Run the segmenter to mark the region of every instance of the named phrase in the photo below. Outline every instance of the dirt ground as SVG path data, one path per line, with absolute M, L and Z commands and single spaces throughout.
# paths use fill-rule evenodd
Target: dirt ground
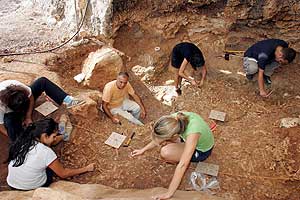
M 155 99 L 151 93 L 140 80 L 140 77 L 135 76 L 131 73 L 131 82 L 137 92 L 142 98 L 148 113 L 144 127 L 137 127 L 122 120 L 122 125 L 115 125 L 108 119 L 100 113 L 97 121 L 91 121 L 87 118 L 79 121 L 72 118 L 73 122 L 76 126 L 70 142 L 63 143 L 55 149 L 64 165 L 68 167 L 82 166 L 92 162 L 97 163 L 95 172 L 84 174 L 68 179 L 80 183 L 99 183 L 117 188 L 148 188 L 160 186 L 168 187 L 176 166 L 163 162 L 160 158 L 157 149 L 136 158 L 130 157 L 130 152 L 134 149 L 142 147 L 150 141 L 150 124 L 161 115 L 181 110 L 193 111 L 199 114 L 209 123 L 208 115 L 212 109 L 227 112 L 226 122 L 217 122 L 217 128 L 214 134 L 216 143 L 212 154 L 206 162 L 217 164 L 221 167 L 218 178 L 221 188 L 216 195 L 230 199 L 236 199 L 295 200 L 300 198 L 300 134 L 300 127 L 286 129 L 278 127 L 280 119 L 286 117 L 300 117 L 299 58 L 280 73 L 275 74 L 272 78 L 274 93 L 267 99 L 263 99 L 257 95 L 257 83 L 246 81 L 244 76 L 239 73 L 242 69 L 241 59 L 237 57 L 231 57 L 229 62 L 221 58 L 216 58 L 216 52 L 206 51 L 216 38 L 211 34 L 211 41 L 206 41 L 204 54 L 207 60 L 208 72 L 207 80 L 202 88 L 183 87 L 183 95 L 177 98 L 172 107 L 165 106 Z M 130 70 L 135 64 L 148 65 L 150 61 L 146 55 L 151 54 L 156 62 L 154 48 L 158 45 L 165 54 L 157 57 L 167 60 L 172 48 L 177 42 L 185 40 L 196 41 L 192 37 L 187 39 L 186 32 L 180 30 L 174 39 L 163 40 L 159 35 L 152 35 L 150 30 L 142 30 L 143 38 L 139 26 L 124 26 L 118 30 L 114 39 L 114 47 L 122 51 L 132 59 L 126 62 L 125 70 Z M 88 53 L 97 49 L 97 45 L 86 45 L 73 50 L 69 50 L 57 59 L 49 61 L 50 68 L 60 75 L 63 88 L 68 92 L 75 93 L 84 87 L 77 84 L 72 78 L 80 72 L 83 60 L 87 57 Z M 133 131 L 137 133 L 129 147 L 122 147 L 118 150 L 113 149 L 103 143 L 112 131 L 128 134 Z M 7 140 L 0 135 L 1 164 L 0 171 L 1 190 L 8 189 L 5 181 L 7 172 L 6 165 L 2 163 L 7 152 Z M 160 68 L 150 82 L 153 85 L 162 85 L 165 81 L 173 78 L 173 74 L 165 68 Z M 191 189 L 188 178 L 196 165 L 191 164 L 179 189 Z

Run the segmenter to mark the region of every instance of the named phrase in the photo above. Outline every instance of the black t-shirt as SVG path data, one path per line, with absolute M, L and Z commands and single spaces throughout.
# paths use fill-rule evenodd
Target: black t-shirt
M 271 63 L 275 61 L 275 51 L 278 46 L 281 46 L 285 48 L 289 46 L 288 45 L 285 41 L 278 39 L 268 39 L 266 40 L 260 41 L 251 46 L 244 54 L 245 57 L 253 58 L 258 61 L 258 67 L 264 70 L 266 65 Z
M 177 67 L 179 68 L 184 59 L 185 58 L 192 66 L 195 70 L 198 67 L 202 67 L 205 63 L 205 61 L 202 53 L 198 47 L 195 44 L 186 42 L 183 42 L 178 44 L 173 48 L 172 57 L 172 62 L 173 62 L 175 66 L 173 67 Z

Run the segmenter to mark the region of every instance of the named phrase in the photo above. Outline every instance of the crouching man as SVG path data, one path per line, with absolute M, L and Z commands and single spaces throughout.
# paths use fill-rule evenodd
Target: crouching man
M 268 93 L 265 89 L 265 84 L 272 84 L 270 77 L 279 66 L 290 63 L 295 59 L 296 53 L 294 49 L 288 47 L 288 43 L 282 40 L 278 39 L 265 39 L 267 40 L 260 41 L 253 45 L 245 52 L 244 57 L 243 65 L 246 76 L 248 80 L 253 80 L 254 75 L 258 73 L 258 84 L 261 97 L 267 97 L 272 93 Z
M 133 88 L 129 82 L 128 83 L 129 76 L 127 72 L 119 72 L 117 79 L 106 84 L 103 91 L 102 104 L 103 110 L 112 121 L 114 123 L 120 123 L 120 120 L 115 115 L 119 115 L 125 118 L 131 122 L 138 125 L 143 125 L 143 123 L 139 120 L 140 116 L 143 120 L 146 115 L 146 111 L 144 106 L 139 96 L 135 92 Z M 129 94 L 133 99 L 135 101 L 129 100 Z

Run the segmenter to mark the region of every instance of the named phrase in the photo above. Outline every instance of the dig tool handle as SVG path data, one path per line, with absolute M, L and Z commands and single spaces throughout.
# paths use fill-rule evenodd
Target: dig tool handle
M 132 132 L 131 135 L 130 135 L 128 140 L 127 140 L 123 146 L 126 147 L 128 147 L 130 144 L 135 134 L 135 132 Z

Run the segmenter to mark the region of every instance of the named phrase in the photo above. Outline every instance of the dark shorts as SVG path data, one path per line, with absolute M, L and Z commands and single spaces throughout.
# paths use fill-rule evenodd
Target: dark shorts
M 191 159 L 191 162 L 201 162 L 207 159 L 211 154 L 213 147 L 211 149 L 205 152 L 202 152 L 198 150 L 195 150 Z
M 184 58 L 178 56 L 174 50 L 173 49 L 171 59 L 171 63 L 172 67 L 177 68 L 175 69 L 179 69 L 184 59 Z
M 201 162 L 205 160 L 210 156 L 213 149 L 213 146 L 211 149 L 205 152 L 202 152 L 196 149 L 195 150 L 191 159 L 191 162 Z M 181 137 L 180 140 L 181 142 L 185 142 L 184 141 Z
M 173 51 L 172 54 L 171 59 L 171 63 L 172 67 L 177 68 L 175 69 L 179 69 L 184 59 L 182 56 L 178 55 L 179 54 L 175 52 L 177 51 Z M 200 56 L 194 55 L 191 59 L 190 63 L 194 70 L 196 70 L 198 68 L 202 67 L 205 63 L 204 58 L 203 60 Z

